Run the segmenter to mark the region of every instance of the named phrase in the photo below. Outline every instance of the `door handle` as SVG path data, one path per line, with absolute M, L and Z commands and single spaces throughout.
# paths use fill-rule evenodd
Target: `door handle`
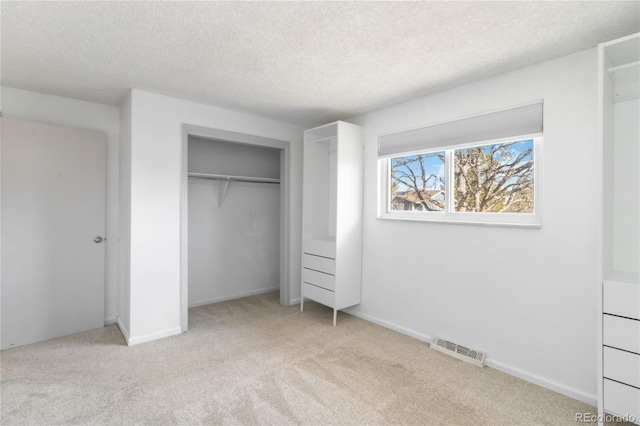
M 96 236 L 94 239 L 94 242 L 97 244 L 101 243 L 107 239 L 100 236 Z

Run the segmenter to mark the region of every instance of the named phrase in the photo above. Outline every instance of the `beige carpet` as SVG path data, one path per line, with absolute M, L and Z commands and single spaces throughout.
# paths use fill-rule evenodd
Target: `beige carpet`
M 425 343 L 340 312 L 337 327 L 331 327 L 332 311 L 313 302 L 305 303 L 305 312 L 300 313 L 297 306 L 281 307 L 276 292 L 191 309 L 189 318 L 190 332 L 142 345 L 127 347 L 116 326 L 3 351 L 1 355 L 1 425 L 103 424 L 178 425 L 218 424 L 310 425 L 383 424 L 412 425 L 514 425 L 519 424 L 576 425 L 576 413 L 595 412 L 592 407 L 489 368 L 479 368 L 432 350 Z

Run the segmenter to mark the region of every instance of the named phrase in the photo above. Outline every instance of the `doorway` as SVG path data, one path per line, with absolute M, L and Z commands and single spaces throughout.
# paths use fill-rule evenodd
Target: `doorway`
M 188 330 L 188 306 L 210 303 L 279 288 L 281 305 L 288 305 L 290 297 L 289 268 L 289 173 L 290 143 L 285 141 L 240 133 L 183 124 L 182 159 L 181 216 L 181 328 L 183 332 Z M 233 282 L 220 285 L 214 290 L 203 285 L 203 277 L 217 273 L 214 268 L 219 267 L 219 279 L 241 279 L 242 275 L 236 270 L 244 262 L 249 266 L 244 277 L 250 280 L 257 277 L 261 262 L 265 267 L 264 283 L 242 285 L 233 289 Z M 211 226 L 214 220 L 226 220 L 231 229 L 216 227 L 217 234 L 207 238 L 220 238 L 225 241 L 208 241 L 199 235 L 194 236 L 198 241 L 190 241 L 190 219 L 192 226 Z M 242 216 L 250 229 L 245 229 L 237 236 L 244 236 L 250 244 L 262 245 L 265 240 L 277 253 L 260 253 L 261 247 L 247 246 L 243 253 L 237 251 L 243 241 L 233 241 L 233 227 L 243 226 Z M 243 202 L 242 195 L 263 198 L 265 209 L 279 217 L 261 217 L 254 221 L 255 214 L 260 209 Z M 210 256 L 211 262 L 198 270 L 189 270 L 198 256 Z M 232 256 L 235 249 L 239 256 L 228 264 L 218 257 L 224 254 L 224 244 L 229 244 L 228 256 Z M 235 218 L 229 210 L 234 208 L 249 210 Z M 268 194 L 277 195 L 277 205 L 272 205 L 275 200 L 267 201 Z M 192 155 L 190 168 L 189 153 L 190 142 L 196 156 Z M 209 148 L 216 150 L 220 158 L 214 157 Z M 190 211 L 190 206 L 195 208 L 209 211 Z M 193 293 L 190 298 L 190 282 L 193 282 Z M 260 155 L 265 159 L 264 164 L 260 163 Z M 274 224 L 278 226 L 277 230 L 272 229 Z M 279 170 L 271 170 L 275 165 Z

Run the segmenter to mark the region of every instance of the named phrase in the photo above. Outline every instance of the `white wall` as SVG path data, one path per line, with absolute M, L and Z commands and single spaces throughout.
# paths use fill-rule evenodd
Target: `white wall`
M 214 302 L 278 289 L 280 281 L 280 190 L 279 184 L 239 182 L 230 182 L 223 202 L 219 205 L 220 182 L 212 180 L 190 179 L 188 186 L 188 262 L 188 306 L 197 306 Z M 222 142 L 190 137 L 188 148 L 189 171 L 193 172 L 274 178 L 280 178 L 280 150 L 244 144 Z
M 640 114 L 640 100 L 636 99 L 614 104 L 614 141 L 613 194 L 613 270 L 636 273 L 640 273 L 640 208 L 638 204 L 640 189 L 640 175 L 637 162 L 640 158 L 640 125 L 638 121 Z
M 61 97 L 38 93 L 2 86 L 2 116 L 45 123 L 96 130 L 105 133 L 107 138 L 106 228 L 105 283 L 105 323 L 112 323 L 116 321 L 117 309 L 118 251 L 117 239 L 118 233 L 118 175 L 119 113 L 118 108 L 110 106 Z
M 426 340 L 437 336 L 487 352 L 490 365 L 594 404 L 596 399 L 596 293 L 594 289 L 597 262 L 595 230 L 600 216 L 594 192 L 601 188 L 592 170 L 598 165 L 596 129 L 597 115 L 597 57 L 594 49 L 360 116 L 347 120 L 365 126 L 364 250 L 362 304 L 350 310 L 355 314 Z M 540 184 L 542 229 L 530 229 L 435 223 L 401 222 L 377 219 L 377 141 L 378 135 L 521 104 L 543 98 L 544 102 L 544 135 Z
M 283 140 L 291 141 L 291 185 L 290 214 L 292 230 L 290 237 L 290 264 L 291 299 L 299 298 L 300 260 L 300 231 L 302 128 L 294 125 L 213 106 L 186 101 L 132 89 L 131 162 L 131 208 L 130 335 L 129 344 L 135 344 L 180 332 L 180 220 L 182 149 L 182 125 L 186 124 L 226 130 Z

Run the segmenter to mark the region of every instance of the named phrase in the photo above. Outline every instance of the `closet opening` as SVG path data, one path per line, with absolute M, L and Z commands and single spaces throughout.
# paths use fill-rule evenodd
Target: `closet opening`
M 183 332 L 188 330 L 188 308 L 277 290 L 282 305 L 290 305 L 290 286 L 288 276 L 290 222 L 288 216 L 289 194 L 289 142 L 259 136 L 183 124 L 181 210 L 181 327 Z

